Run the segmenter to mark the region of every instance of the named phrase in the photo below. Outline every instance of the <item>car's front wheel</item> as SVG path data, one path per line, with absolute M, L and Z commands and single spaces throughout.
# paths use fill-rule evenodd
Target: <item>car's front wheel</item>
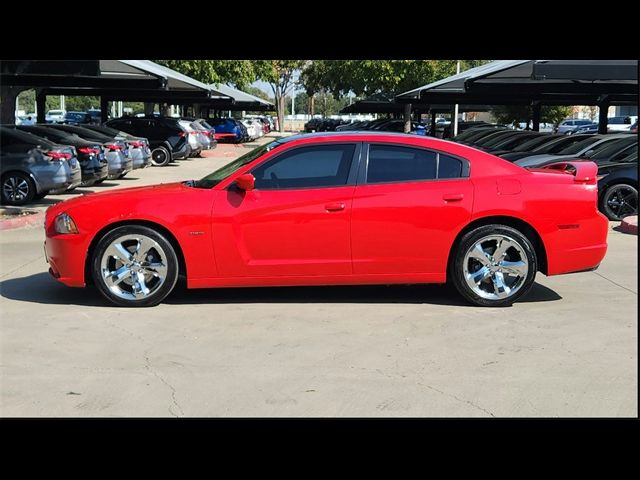
M 171 154 L 168 149 L 162 146 L 160 146 L 153 149 L 151 153 L 151 163 L 155 166 L 164 166 L 171 162 Z
M 159 304 L 174 289 L 178 276 L 178 258 L 172 245 L 162 234 L 148 227 L 139 225 L 126 225 L 114 229 L 107 233 L 99 240 L 92 257 L 92 273 L 94 282 L 101 294 L 115 305 L 129 307 L 147 307 Z
M 618 221 L 629 215 L 636 215 L 638 211 L 638 191 L 636 187 L 628 184 L 621 183 L 613 185 L 606 189 L 601 198 L 600 206 L 600 210 L 606 215 L 609 220 L 614 220 Z
M 503 225 L 485 225 L 477 228 L 465 234 L 460 241 L 457 248 L 453 253 L 449 274 L 452 282 L 462 296 L 475 305 L 500 307 L 509 306 L 528 292 L 533 284 L 537 268 L 537 261 L 535 251 L 529 239 L 519 231 L 511 227 Z

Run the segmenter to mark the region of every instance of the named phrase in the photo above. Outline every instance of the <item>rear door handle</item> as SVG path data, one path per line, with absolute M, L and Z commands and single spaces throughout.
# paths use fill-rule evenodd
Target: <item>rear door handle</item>
M 460 201 L 464 198 L 464 194 L 444 194 L 443 196 L 443 200 L 447 202 L 453 202 Z
M 325 205 L 325 209 L 329 212 L 345 210 L 345 204 L 343 203 L 338 202 L 334 202 Z

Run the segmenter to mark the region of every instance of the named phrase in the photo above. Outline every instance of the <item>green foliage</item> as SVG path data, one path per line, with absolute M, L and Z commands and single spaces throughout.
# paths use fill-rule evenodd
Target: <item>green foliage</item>
M 260 65 L 256 65 L 256 62 L 248 60 L 155 60 L 155 62 L 177 71 L 206 84 L 217 83 L 229 84 L 242 89 L 258 79 Z
M 380 93 L 392 95 L 404 92 L 446 77 L 455 74 L 457 61 L 453 60 L 319 60 L 306 63 L 300 77 L 300 82 L 307 93 L 311 94 L 325 90 L 331 92 L 338 97 L 351 92 L 364 97 Z M 461 71 L 488 62 L 484 60 L 461 60 Z
M 510 105 L 508 106 L 496 106 L 491 112 L 498 123 L 508 124 L 521 122 L 528 123 L 532 120 L 533 115 L 531 106 L 525 105 Z M 572 115 L 572 107 L 568 106 L 552 106 L 542 105 L 540 122 L 557 124 L 564 119 Z

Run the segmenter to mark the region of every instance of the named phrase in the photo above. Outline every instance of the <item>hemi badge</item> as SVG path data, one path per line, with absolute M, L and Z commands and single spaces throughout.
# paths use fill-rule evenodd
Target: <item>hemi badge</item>
M 558 228 L 561 229 L 574 229 L 579 228 L 580 225 L 578 224 L 561 224 L 563 225 L 558 225 Z
M 190 233 L 190 235 L 202 235 L 205 233 L 202 231 L 193 231 L 188 233 Z

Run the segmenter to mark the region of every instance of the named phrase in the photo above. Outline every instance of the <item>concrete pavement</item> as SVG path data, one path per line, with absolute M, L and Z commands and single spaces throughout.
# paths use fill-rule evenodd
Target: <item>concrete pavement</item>
M 637 416 L 637 237 L 611 229 L 608 254 L 598 271 L 547 278 L 539 273 L 532 293 L 509 309 L 490 309 L 467 306 L 453 290 L 439 286 L 395 286 L 223 289 L 174 292 L 162 305 L 144 310 L 108 307 L 96 291 L 66 288 L 49 277 L 42 250 L 43 230 L 39 226 L 0 232 L 0 414 L 4 416 L 124 416 L 165 417 L 176 416 L 417 416 L 438 417 Z M 137 180 L 122 180 L 127 185 L 201 177 L 227 161 L 224 156 L 181 161 L 179 167 L 155 168 L 129 174 Z

